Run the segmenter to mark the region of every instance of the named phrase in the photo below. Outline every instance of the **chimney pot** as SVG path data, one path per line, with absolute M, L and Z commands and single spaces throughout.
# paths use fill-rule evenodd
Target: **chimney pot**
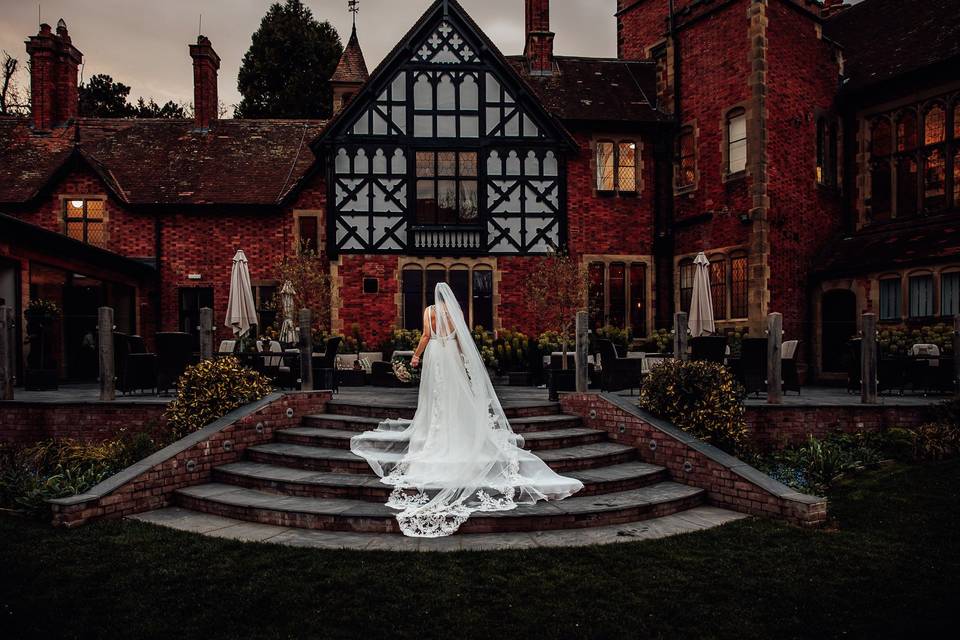
M 30 57 L 32 116 L 35 131 L 48 131 L 55 126 L 64 124 L 77 117 L 79 108 L 78 89 L 78 68 L 82 60 L 82 53 L 73 46 L 65 22 L 62 18 L 58 21 L 56 36 L 49 25 L 43 22 L 37 35 L 29 38 L 26 42 L 26 50 Z

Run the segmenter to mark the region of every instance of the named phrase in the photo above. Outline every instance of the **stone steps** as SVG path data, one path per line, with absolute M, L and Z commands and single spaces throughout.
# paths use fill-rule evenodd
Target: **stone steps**
M 565 448 L 604 442 L 607 435 L 605 431 L 581 427 L 575 427 L 544 431 L 533 431 L 522 434 L 525 448 L 536 451 Z M 276 433 L 277 442 L 327 448 L 350 449 L 350 439 L 358 434 L 358 431 L 340 429 L 307 427 L 287 428 Z
M 370 472 L 369 463 L 344 448 L 321 447 L 280 442 L 248 447 L 245 455 L 249 461 L 308 470 L 366 474 Z M 537 455 L 555 471 L 562 472 L 602 467 L 632 461 L 636 458 L 636 450 L 628 446 L 610 442 L 598 442 L 591 444 L 539 451 Z
M 199 512 L 262 524 L 309 529 L 374 533 L 398 533 L 399 529 L 395 516 L 397 512 L 380 503 L 344 498 L 323 498 L 287 496 L 219 483 L 210 483 L 181 489 L 176 492 L 176 502 L 179 506 Z M 637 489 L 594 496 L 575 496 L 559 501 L 520 506 L 511 511 L 487 513 L 477 511 L 460 527 L 462 534 L 565 529 L 572 529 L 619 524 L 674 514 L 700 505 L 704 498 L 704 490 L 673 482 L 665 481 Z
M 246 461 L 223 465 L 214 469 L 212 478 L 215 482 L 284 495 L 321 498 L 346 498 L 384 503 L 392 489 L 373 474 L 321 472 Z M 567 472 L 568 476 L 581 480 L 584 484 L 584 489 L 577 493 L 577 497 L 630 490 L 648 486 L 668 479 L 667 470 L 661 467 L 640 462 L 631 462 L 599 468 Z
M 416 409 L 416 405 L 385 402 L 374 404 L 359 404 L 355 402 L 340 400 L 332 400 L 327 403 L 327 413 L 351 416 L 403 419 L 412 419 Z M 511 421 L 516 418 L 561 414 L 562 410 L 559 402 L 519 402 L 504 407 L 504 413 Z
M 303 417 L 303 427 L 310 427 L 358 432 L 362 432 L 375 429 L 384 418 L 372 416 L 355 416 L 333 413 L 325 413 Z M 510 425 L 514 432 L 524 434 L 532 432 L 547 431 L 569 428 L 579 428 L 582 424 L 581 417 L 568 414 L 557 413 L 543 415 L 509 418 Z

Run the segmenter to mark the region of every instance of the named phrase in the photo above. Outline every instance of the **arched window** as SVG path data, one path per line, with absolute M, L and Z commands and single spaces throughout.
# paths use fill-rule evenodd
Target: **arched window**
M 695 270 L 693 259 L 688 258 L 681 261 L 679 265 L 679 276 L 680 310 L 684 312 L 689 313 L 692 298 Z
M 729 111 L 726 117 L 725 135 L 726 141 L 726 161 L 725 174 L 730 175 L 738 174 L 745 171 L 747 164 L 747 131 L 746 112 L 742 107 Z
M 691 125 L 681 128 L 677 137 L 676 148 L 675 187 L 679 190 L 694 187 L 696 180 L 696 153 L 694 129 Z
M 723 320 L 727 318 L 727 262 L 725 256 L 721 256 L 711 257 L 710 270 L 710 281 L 711 295 L 713 306 L 714 320 Z
M 896 148 L 898 152 L 904 152 L 912 150 L 916 148 L 918 139 L 917 130 L 917 121 L 916 112 L 912 109 L 907 109 L 902 112 L 898 118 L 897 122 L 896 139 L 897 144 Z
M 731 254 L 731 318 L 744 318 L 748 317 L 748 266 L 747 255 L 743 252 Z
M 932 145 L 944 142 L 946 138 L 946 111 L 940 103 L 936 103 L 927 109 L 924 120 L 924 145 Z
M 933 103 L 927 110 L 924 117 L 924 126 L 923 139 L 925 148 L 923 154 L 923 204 L 925 212 L 936 212 L 946 207 L 947 200 L 946 196 L 947 160 L 945 144 L 946 140 L 946 110 L 941 103 Z

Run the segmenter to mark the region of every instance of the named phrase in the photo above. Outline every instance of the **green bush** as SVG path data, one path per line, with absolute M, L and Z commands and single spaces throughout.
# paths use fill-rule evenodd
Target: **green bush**
M 483 360 L 485 366 L 490 367 L 497 367 L 497 361 L 494 349 L 494 334 L 478 325 L 472 330 L 472 337 Z
M 256 371 L 242 366 L 238 359 L 230 357 L 205 361 L 187 368 L 179 382 L 177 395 L 168 406 L 165 414 L 172 436 L 176 440 L 200 429 L 239 407 L 262 398 L 272 391 L 270 380 Z
M 668 329 L 657 329 L 651 333 L 651 339 L 656 345 L 657 353 L 672 353 L 673 349 L 673 332 Z
M 739 451 L 743 447 L 747 433 L 743 400 L 744 390 L 724 366 L 709 362 L 685 362 L 669 358 L 652 369 L 643 384 L 640 396 L 640 404 L 652 413 L 670 421 L 678 427 L 731 453 Z
M 391 351 L 403 350 L 401 351 L 413 350 L 417 347 L 422 337 L 422 331 L 415 329 L 408 330 L 398 328 L 393 331 L 391 337 L 387 346 L 391 347 Z
M 960 428 L 956 425 L 943 422 L 930 422 L 922 425 L 915 430 L 914 445 L 914 459 L 921 461 L 935 461 L 953 457 L 960 454 Z
M 951 356 L 953 351 L 952 338 L 953 328 L 945 323 L 934 324 L 913 328 L 903 325 L 890 326 L 884 325 L 878 333 L 878 344 L 882 354 L 886 356 L 905 356 L 912 345 L 917 343 L 934 344 L 939 347 L 942 354 Z
M 111 440 L 95 443 L 85 443 L 68 439 L 43 441 L 26 447 L 0 447 L 0 506 L 36 514 L 46 513 L 46 500 L 67 497 L 85 492 L 103 480 L 156 451 L 162 445 L 154 441 L 149 434 L 123 432 Z
M 625 329 L 621 329 L 613 326 L 607 325 L 596 330 L 593 335 L 597 339 L 605 339 L 609 340 L 615 345 L 626 348 L 628 346 L 630 339 L 629 331 Z

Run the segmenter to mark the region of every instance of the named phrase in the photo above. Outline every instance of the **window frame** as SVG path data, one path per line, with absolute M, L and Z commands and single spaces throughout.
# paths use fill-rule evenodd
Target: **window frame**
M 481 154 L 479 149 L 470 148 L 456 149 L 426 149 L 422 148 L 413 150 L 413 197 L 412 227 L 417 228 L 442 227 L 477 227 L 482 225 L 481 184 L 482 186 L 480 163 Z M 421 222 L 419 206 L 420 200 L 419 187 L 421 182 L 433 182 L 434 203 L 439 203 L 439 183 L 444 182 L 454 182 L 456 201 L 454 209 L 457 221 L 453 222 L 438 222 L 440 209 L 439 204 L 435 204 L 436 209 L 433 222 Z M 476 189 L 476 212 L 473 219 L 466 221 L 461 220 L 462 183 L 474 182 Z M 455 170 L 453 176 L 439 175 L 440 154 L 453 153 Z M 433 170 L 430 176 L 420 176 L 419 158 L 421 154 L 431 154 L 433 158 Z M 462 175 L 461 155 L 474 154 L 474 175 Z
M 422 318 L 424 310 L 431 304 L 432 291 L 428 281 L 429 274 L 443 271 L 444 277 L 440 281 L 450 283 L 451 272 L 465 272 L 467 276 L 467 295 L 468 308 L 464 309 L 466 322 L 472 331 L 476 322 L 476 304 L 478 297 L 476 289 L 476 273 L 490 273 L 490 287 L 489 300 L 491 325 L 496 325 L 496 284 L 495 269 L 492 265 L 484 263 L 470 264 L 462 261 L 446 262 L 411 262 L 401 265 L 398 271 L 400 308 L 400 325 L 405 329 L 422 329 Z M 414 326 L 408 326 L 407 295 L 417 293 L 406 289 L 404 274 L 419 272 L 419 293 L 420 299 L 417 310 L 409 317 L 414 319 Z M 485 327 L 486 331 L 495 331 L 495 326 Z
M 939 277 L 939 307 L 938 309 L 940 317 L 951 317 L 960 314 L 960 269 L 953 267 L 949 267 L 945 270 L 940 272 Z M 946 295 L 948 291 L 944 284 L 946 278 L 956 279 L 957 283 L 952 292 L 953 296 L 953 302 L 956 307 L 952 313 L 946 309 Z
M 675 144 L 674 175 L 674 193 L 686 193 L 696 190 L 699 180 L 698 163 L 697 130 L 695 124 L 688 124 L 681 127 L 677 135 Z M 690 160 L 689 164 L 691 177 L 689 182 L 681 183 L 680 179 L 686 166 L 685 160 Z M 688 136 L 690 140 L 690 155 L 683 155 L 683 139 Z
M 619 138 L 601 138 L 594 143 L 593 161 L 595 166 L 595 180 L 594 187 L 597 194 L 613 194 L 621 196 L 638 196 L 641 192 L 641 182 L 640 178 L 642 143 L 639 139 Z M 612 188 L 606 188 L 602 183 L 600 156 L 601 145 L 612 145 Z M 621 146 L 632 146 L 633 156 L 633 166 L 623 168 L 621 158 Z M 623 188 L 621 184 L 621 172 L 624 168 L 633 170 L 633 188 Z
M 877 280 L 878 293 L 877 295 L 878 319 L 882 322 L 891 322 L 898 323 L 902 321 L 904 316 L 903 311 L 903 279 L 900 274 L 880 276 Z M 895 314 L 891 315 L 887 313 L 887 306 L 884 297 L 885 292 L 884 283 L 892 283 L 893 281 L 897 284 L 888 288 L 895 293 L 895 298 L 896 304 L 888 306 L 895 307 Z
M 838 124 L 836 119 L 821 114 L 816 121 L 816 182 L 819 187 L 834 188 L 839 185 L 838 174 Z
M 73 195 L 75 196 L 61 196 L 61 216 L 60 220 L 63 235 L 82 243 L 101 248 L 106 249 L 109 243 L 108 226 L 107 198 L 103 196 Z M 90 219 L 88 206 L 90 202 L 99 202 L 102 212 L 100 219 Z M 91 242 L 89 238 L 91 225 L 99 225 L 101 242 Z M 82 230 L 82 238 L 73 238 L 69 232 L 71 223 L 80 223 Z M 78 217 L 69 215 L 72 203 L 78 201 L 82 202 L 81 213 Z
M 723 176 L 725 181 L 732 181 L 746 176 L 750 161 L 749 142 L 749 119 L 746 107 L 742 106 L 737 106 L 725 111 L 722 128 L 723 140 Z M 732 152 L 735 144 L 743 143 L 744 151 L 743 169 L 732 171 Z M 744 124 L 744 133 L 742 138 L 733 139 L 731 131 L 734 120 L 742 117 Z
M 322 244 L 324 231 L 323 227 L 325 223 L 323 211 L 317 210 L 298 210 L 294 212 L 294 227 L 293 231 L 294 235 L 293 240 L 294 250 L 299 254 L 303 252 L 304 248 L 302 242 L 303 235 L 301 225 L 304 218 L 313 218 L 316 222 L 316 238 L 313 239 L 313 245 L 311 248 L 319 256 L 324 247 L 323 242 Z

